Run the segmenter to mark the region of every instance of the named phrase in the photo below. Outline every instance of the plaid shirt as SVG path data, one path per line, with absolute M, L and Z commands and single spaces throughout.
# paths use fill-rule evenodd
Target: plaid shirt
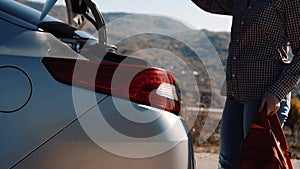
M 254 100 L 261 99 L 265 92 L 268 91 L 274 94 L 280 99 L 284 98 L 298 83 L 300 76 L 300 0 L 191 0 L 198 6 L 204 10 L 212 13 L 228 15 L 232 15 L 233 19 L 231 31 L 231 41 L 229 45 L 229 51 L 226 70 L 226 81 L 227 97 L 240 100 Z M 287 45 L 289 41 L 294 56 L 291 62 L 287 64 Z

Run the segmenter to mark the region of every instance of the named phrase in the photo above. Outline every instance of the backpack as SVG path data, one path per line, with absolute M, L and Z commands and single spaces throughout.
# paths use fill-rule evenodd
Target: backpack
M 283 133 L 279 120 L 278 115 L 276 114 L 272 116 L 267 116 L 265 112 L 256 113 L 255 120 L 250 127 L 250 130 L 243 142 L 242 148 L 239 156 L 238 165 L 238 169 L 293 169 L 291 162 L 290 157 L 286 143 L 286 139 Z M 272 130 L 270 129 L 272 125 Z

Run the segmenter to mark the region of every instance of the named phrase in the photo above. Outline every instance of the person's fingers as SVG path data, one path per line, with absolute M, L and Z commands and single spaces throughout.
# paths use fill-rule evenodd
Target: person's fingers
M 266 108 L 265 108 L 267 116 L 268 115 L 269 115 L 274 111 L 274 107 L 271 106 L 273 105 L 267 104 L 266 103 Z
M 274 107 L 270 108 L 270 112 L 267 112 L 267 114 L 268 116 L 272 116 L 276 114 L 278 111 L 280 107 L 279 103 L 278 105 L 277 103 Z
M 258 112 L 262 112 L 263 111 L 266 104 L 266 100 L 264 99 L 263 99 L 260 106 L 258 110 Z
M 262 108 L 259 112 L 265 111 L 265 113 L 269 116 L 273 115 L 278 111 L 279 107 L 276 107 L 278 106 L 271 103 L 266 100 L 264 102 L 263 100 Z
M 270 111 L 271 112 L 267 113 L 268 116 L 272 116 L 276 114 L 275 113 L 278 111 Z
M 265 111 L 266 114 L 269 115 L 274 115 L 279 110 L 280 104 L 280 103 L 277 97 L 273 94 L 269 92 L 266 92 L 262 99 L 262 102 L 260 106 L 258 111 L 260 112 Z
M 275 108 L 274 110 L 272 110 L 268 112 L 267 113 L 268 116 L 272 116 L 277 112 Z

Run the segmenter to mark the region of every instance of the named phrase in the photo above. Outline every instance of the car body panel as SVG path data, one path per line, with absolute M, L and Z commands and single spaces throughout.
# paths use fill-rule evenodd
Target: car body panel
M 15 112 L 7 113 L 0 113 L 0 131 L 1 135 L 0 144 L 1 149 L 0 158 L 1 159 L 0 168 L 6 168 L 34 149 L 40 144 L 52 136 L 56 132 L 73 120 L 77 118 L 73 104 L 72 91 L 72 87 L 60 83 L 53 79 L 49 73 L 41 63 L 40 58 L 36 57 L 2 56 L 0 58 L 0 65 L 12 66 L 20 68 L 29 75 L 33 85 L 32 95 L 27 105 Z M 91 106 L 98 104 L 95 100 L 94 103 L 88 102 L 80 104 L 82 112 L 87 111 Z M 4 85 L 6 83 L 0 83 L 1 93 L 2 97 L 11 94 Z M 93 92 L 78 88 L 74 88 L 73 90 L 80 90 L 77 92 L 86 93 L 93 93 Z M 98 99 L 105 97 L 106 95 L 98 94 Z M 10 80 L 19 83 L 20 79 L 15 79 Z M 24 84 L 25 90 L 27 90 L 28 86 Z M 10 77 L 4 78 L 8 81 Z M 19 141 L 21 137 L 23 141 Z
M 31 29 L 33 29 L 37 30 L 38 28 L 38 24 L 42 22 L 59 21 L 59 20 L 48 15 L 44 18 L 41 21 L 41 12 L 39 11 L 22 4 L 12 0 L 8 1 L 0 1 L 1 11 L 0 16 L 1 18 L 18 25 L 21 26 Z
M 0 131 L 1 135 L 0 144 L 1 149 L 0 158 L 0 168 L 7 168 L 12 165 L 28 153 L 45 141 L 71 121 L 77 118 L 73 104 L 73 100 L 72 93 L 74 89 L 82 92 L 80 93 L 90 93 L 94 94 L 94 92 L 70 86 L 57 82 L 50 74 L 40 60 L 44 57 L 49 56 L 63 58 L 83 58 L 68 47 L 52 35 L 48 33 L 40 32 L 17 26 L 4 20 L 0 20 L 0 24 L 2 41 L 0 45 L 0 73 L 1 77 L 12 84 L 11 86 L 7 86 L 7 83 L 0 82 L 1 96 L 0 100 L 16 100 L 28 101 L 22 97 L 27 97 L 27 93 L 29 89 L 32 94 L 27 104 L 19 110 L 8 113 L 0 113 Z M 97 104 L 97 100 L 91 102 L 81 103 L 81 112 L 85 112 L 92 106 Z M 18 91 L 10 91 L 12 85 L 18 86 Z M 9 106 L 4 102 L 0 102 L 0 108 L 4 108 Z M 20 76 L 14 72 L 22 70 L 24 72 L 24 76 Z M 100 99 L 107 96 L 98 94 L 96 99 Z M 7 96 L 16 97 L 8 99 Z M 11 105 L 7 110 L 12 110 Z M 25 75 L 28 77 L 27 82 L 25 77 Z M 14 78 L 10 75 L 16 75 Z M 13 94 L 11 92 L 19 92 Z M 20 85 L 21 82 L 25 85 Z M 19 141 L 22 137 L 22 142 Z M 63 100 L 63 102 L 56 101 Z M 14 103 L 18 106 L 20 104 Z
M 135 123 L 135 130 L 125 130 L 130 134 L 138 132 L 146 132 L 151 131 L 153 126 L 159 128 L 163 126 L 167 131 L 151 138 L 137 138 L 125 136 L 121 137 L 115 135 L 117 139 L 113 137 L 105 125 L 99 119 L 99 108 L 104 105 L 108 104 L 100 104 L 88 112 L 83 116 L 44 145 L 19 164 L 13 168 L 39 168 L 48 169 L 58 168 L 62 169 L 77 168 L 90 168 L 88 169 L 99 168 L 124 168 L 137 169 L 141 167 L 145 169 L 164 168 L 180 169 L 187 168 L 187 163 L 178 163 L 178 161 L 188 161 L 187 156 L 180 155 L 188 153 L 187 135 L 178 135 L 178 133 L 186 133 L 179 118 L 171 117 L 176 115 L 159 110 L 148 110 L 144 108 L 148 113 L 159 114 L 165 119 L 161 121 L 157 121 L 146 130 L 142 123 Z M 109 116 L 120 112 L 110 109 L 101 111 L 102 115 Z M 97 134 L 95 138 L 87 126 L 88 123 Z M 111 96 L 103 101 L 112 103 L 109 107 L 114 107 Z M 169 120 L 173 119 L 169 124 L 165 124 L 165 120 Z M 130 102 L 123 100 L 129 106 Z M 119 125 L 125 127 L 121 123 L 112 125 Z M 173 137 L 174 134 L 179 136 L 176 138 Z M 90 119 L 96 119 L 93 123 Z M 163 149 L 167 147 L 169 149 Z

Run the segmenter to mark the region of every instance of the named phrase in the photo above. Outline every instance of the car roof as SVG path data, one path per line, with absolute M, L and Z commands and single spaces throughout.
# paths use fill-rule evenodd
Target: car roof
M 4 0 L 6 1 L 0 1 L 0 18 L 7 20 L 15 24 L 25 27 L 29 27 L 32 29 L 37 29 L 39 24 L 42 22 L 55 21 L 61 21 L 57 19 L 48 15 L 42 21 L 40 20 L 41 16 L 41 12 L 16 1 L 8 0 Z

